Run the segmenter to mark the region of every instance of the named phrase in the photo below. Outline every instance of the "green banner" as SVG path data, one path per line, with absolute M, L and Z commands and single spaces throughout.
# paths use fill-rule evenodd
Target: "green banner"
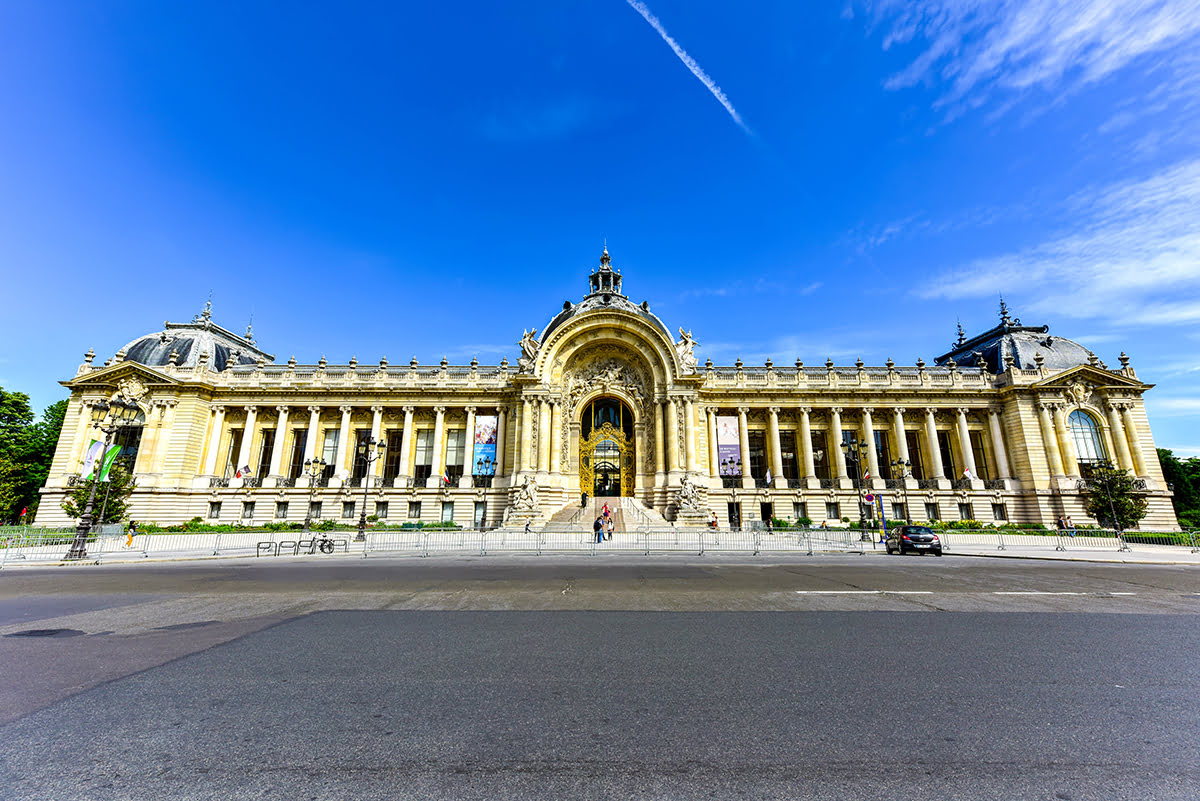
M 118 446 L 114 445 L 108 451 L 104 457 L 99 474 L 99 481 L 104 482 L 108 481 L 110 471 L 118 455 L 122 449 Z

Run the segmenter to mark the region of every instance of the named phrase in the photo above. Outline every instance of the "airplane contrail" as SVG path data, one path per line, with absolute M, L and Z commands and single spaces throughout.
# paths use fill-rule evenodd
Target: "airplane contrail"
M 689 56 L 665 30 L 660 22 L 640 0 L 625 0 L 635 10 L 654 28 L 694 76 L 702 82 L 729 114 L 734 121 L 749 135 L 754 135 L 734 108 L 726 95 L 704 71 L 693 58 Z

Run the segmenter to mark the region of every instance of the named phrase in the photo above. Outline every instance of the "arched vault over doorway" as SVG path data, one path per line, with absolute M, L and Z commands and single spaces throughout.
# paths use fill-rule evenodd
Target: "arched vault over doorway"
M 635 483 L 635 461 L 636 447 L 635 418 L 632 410 L 620 399 L 604 396 L 590 401 L 583 407 L 580 422 L 579 470 L 581 490 L 595 497 L 632 496 Z

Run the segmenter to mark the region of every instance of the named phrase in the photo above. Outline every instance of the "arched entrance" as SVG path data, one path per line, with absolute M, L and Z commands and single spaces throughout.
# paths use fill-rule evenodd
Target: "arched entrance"
M 581 422 L 580 463 L 580 488 L 594 497 L 631 496 L 633 490 L 634 458 L 634 424 L 632 412 L 620 401 L 613 398 L 599 398 L 586 405 Z

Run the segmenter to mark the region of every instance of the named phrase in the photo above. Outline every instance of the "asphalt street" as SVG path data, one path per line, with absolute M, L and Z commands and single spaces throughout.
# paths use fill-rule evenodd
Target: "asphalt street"
M 1044 798 L 1049 799 L 1196 798 L 1200 793 L 1196 743 L 1200 734 L 1198 575 L 1192 568 L 837 557 L 779 564 L 748 560 L 719 564 L 657 559 L 603 564 L 519 559 L 258 565 L 247 563 L 21 571 L 0 576 L 0 714 L 0 798 L 558 798 Z

